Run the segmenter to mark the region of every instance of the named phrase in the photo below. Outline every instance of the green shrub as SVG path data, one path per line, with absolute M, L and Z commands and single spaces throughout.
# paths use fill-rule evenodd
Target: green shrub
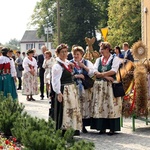
M 30 115 L 24 114 L 23 113 L 22 117 L 21 117 L 16 120 L 17 121 L 13 123 L 13 127 L 11 131 L 12 131 L 13 136 L 18 137 L 16 138 L 20 141 L 25 140 L 25 141 L 30 139 L 31 138 L 27 136 L 31 136 L 29 135 L 32 134 L 33 131 L 42 131 L 43 133 L 43 134 L 47 135 L 51 136 L 50 135 L 54 134 L 55 131 L 54 130 L 55 124 L 52 120 L 51 124 L 49 120 L 48 122 L 43 119 L 39 119 L 36 117 L 31 117 Z
M 23 112 L 24 108 L 24 106 L 18 102 L 17 101 L 13 101 L 10 95 L 7 98 L 0 94 L 0 131 L 3 131 L 5 135 L 9 136 L 12 135 L 18 139 L 16 140 L 21 142 L 21 144 L 25 146 L 25 150 L 93 150 L 94 148 L 94 144 L 90 142 L 87 142 L 82 140 L 78 141 L 73 138 L 74 130 L 72 129 L 68 129 L 64 135 L 63 137 L 62 135 L 62 131 L 60 130 L 56 130 L 55 127 L 55 122 L 51 119 L 50 118 L 47 122 L 43 119 L 39 119 L 35 117 L 32 117 L 25 112 Z
M 11 136 L 12 134 L 11 135 L 11 130 L 13 126 L 13 124 L 16 120 L 17 118 L 21 117 L 21 115 L 23 111 L 24 107 L 23 105 L 18 103 L 18 101 L 13 101 L 11 96 L 9 94 L 7 98 L 2 95 L 4 94 L 0 94 L 0 131 L 1 131 L 7 136 Z
M 92 150 L 94 146 L 93 143 L 89 143 L 84 141 L 78 141 L 73 138 L 74 130 L 72 129 L 67 130 L 63 138 L 62 135 L 62 131 L 60 130 L 55 130 L 55 124 L 53 120 L 51 119 L 48 120 L 48 122 L 43 119 L 34 118 L 28 115 L 25 116 L 16 120 L 15 124 L 14 122 L 14 127 L 12 130 L 13 136 L 17 137 L 17 139 L 21 141 L 26 148 L 26 150 L 42 150 L 40 149 L 47 150 L 88 150 Z

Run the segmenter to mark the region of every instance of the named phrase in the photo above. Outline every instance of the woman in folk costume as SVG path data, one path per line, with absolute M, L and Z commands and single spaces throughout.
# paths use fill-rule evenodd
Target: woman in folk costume
M 84 89 L 84 87 L 82 83 L 82 80 L 84 80 L 84 76 L 87 75 L 91 77 L 94 75 L 93 63 L 88 60 L 83 59 L 84 49 L 80 46 L 74 46 L 72 50 L 73 56 L 73 60 L 70 61 L 74 63 L 74 78 L 77 85 L 78 93 L 80 101 L 81 108 L 82 118 L 83 125 L 82 130 L 83 133 L 87 133 L 85 126 L 90 126 L 91 118 L 91 110 L 92 94 L 92 90 L 91 88 L 87 89 Z
M 12 97 L 14 101 L 15 100 L 18 98 L 16 90 L 15 82 L 16 78 L 16 74 L 15 67 L 13 63 L 13 60 L 12 62 L 8 55 L 9 49 L 5 48 L 4 48 L 1 50 L 2 56 L 0 56 L 0 91 L 2 91 L 5 97 L 6 95 L 6 98 L 9 93 Z
M 45 70 L 44 75 L 44 82 L 46 85 L 47 98 L 49 98 L 50 90 L 51 75 L 52 66 L 54 65 L 55 61 L 55 60 L 52 56 L 51 52 L 50 51 L 46 51 L 44 52 L 45 58 L 42 66 Z
M 69 61 L 67 60 L 68 48 L 69 47 L 65 44 L 61 44 L 57 47 L 56 52 L 56 53 L 58 57 L 56 59 L 57 63 L 52 67 L 52 87 L 55 94 L 55 95 L 52 96 L 51 108 L 50 112 L 51 111 L 50 115 L 56 122 L 56 129 L 61 129 L 63 130 L 63 134 L 68 128 L 73 128 L 75 131 L 75 135 L 79 135 L 82 127 L 82 121 L 80 109 L 79 105 L 79 101 L 76 88 L 74 83 L 73 80 L 73 74 L 72 76 L 73 68 L 72 70 L 73 64 Z
M 107 42 L 103 42 L 101 43 L 100 44 L 100 50 L 102 54 L 102 57 L 98 58 L 95 63 L 94 65 L 94 69 L 95 69 L 94 73 L 96 77 L 96 80 L 94 84 L 93 94 L 92 107 L 92 114 L 91 129 L 95 129 L 100 130 L 99 134 L 104 134 L 106 133 L 106 129 L 109 129 L 108 135 L 113 135 L 115 131 L 120 131 L 120 118 L 122 110 L 122 106 L 121 97 L 114 98 L 112 87 L 112 82 L 114 82 L 116 73 L 118 70 L 120 62 L 118 57 L 114 57 L 110 52 L 110 44 Z
M 33 95 L 37 95 L 38 93 L 38 87 L 37 72 L 37 64 L 36 59 L 32 56 L 34 55 L 34 51 L 30 49 L 27 52 L 27 57 L 24 58 L 23 63 L 24 72 L 23 73 L 23 87 L 22 94 L 27 96 L 27 101 L 35 101 L 35 99 L 31 96 Z

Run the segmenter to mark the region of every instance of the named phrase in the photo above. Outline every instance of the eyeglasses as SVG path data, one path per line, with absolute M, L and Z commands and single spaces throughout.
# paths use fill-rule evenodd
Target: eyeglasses
M 60 53 L 64 54 L 69 52 L 66 50 L 61 50 Z
M 106 50 L 108 48 L 101 48 L 103 49 L 99 49 L 102 50 Z

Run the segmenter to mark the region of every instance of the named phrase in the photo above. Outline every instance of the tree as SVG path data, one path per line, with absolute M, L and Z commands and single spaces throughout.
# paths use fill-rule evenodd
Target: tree
M 38 29 L 37 30 L 38 37 L 45 36 L 45 40 L 46 40 L 46 36 L 44 32 L 44 27 L 50 26 L 55 32 L 56 28 L 55 29 L 56 25 L 56 4 L 55 0 L 41 0 L 41 1 L 36 3 L 36 7 L 35 5 L 34 11 L 31 17 L 31 21 L 28 25 L 30 28 L 30 26 L 34 26 Z M 52 39 L 52 35 L 48 35 L 50 36 L 48 37 Z
M 108 41 L 113 45 L 111 46 L 119 45 L 121 46 L 123 42 L 128 42 L 130 46 L 131 45 L 135 42 L 141 39 L 141 2 L 140 0 L 134 1 L 136 0 L 121 0 L 115 1 L 117 0 L 112 0 L 109 2 L 108 15 L 109 16 L 108 23 L 109 30 L 108 33 Z
M 5 47 L 8 47 L 13 50 L 19 50 L 20 45 L 20 41 L 14 38 L 15 39 L 11 39 L 8 43 L 5 43 Z
M 61 3 L 61 8 L 62 6 L 61 13 L 61 42 L 63 42 L 67 43 L 70 47 L 75 44 L 83 46 L 85 49 L 85 37 L 95 37 L 95 30 L 97 29 L 100 18 L 99 12 L 100 12 L 98 5 L 91 0 L 62 0 Z
M 87 35 L 87 37 L 91 37 L 96 36 L 95 34 L 95 30 L 100 30 L 100 28 L 105 27 L 107 26 L 108 16 L 107 9 L 109 0 L 61 0 L 60 3 L 60 18 L 61 30 L 60 28 L 61 34 L 61 42 L 65 42 L 65 43 L 69 44 L 70 47 L 75 44 L 82 45 L 85 49 L 85 44 L 86 44 L 84 39 Z M 43 35 L 45 35 L 44 32 L 44 27 L 42 27 L 48 23 L 46 22 L 49 22 L 53 30 L 53 35 L 49 36 L 55 45 L 56 47 L 57 35 L 57 12 L 57 5 L 55 0 L 42 0 L 36 4 L 30 25 L 36 26 L 38 31 L 38 35 L 39 37 Z M 99 44 L 95 42 L 96 47 Z
M 97 29 L 100 16 L 99 13 L 100 15 L 99 5 L 97 5 L 97 0 L 94 1 L 90 0 L 82 0 L 84 1 L 76 0 L 62 0 L 61 2 L 60 0 L 61 18 L 61 42 L 65 42 L 71 46 L 74 44 L 78 44 L 85 47 L 85 43 L 84 39 L 86 36 L 90 37 L 95 36 L 95 30 Z M 56 11 L 57 10 L 56 5 L 56 1 L 52 0 L 42 0 L 39 2 L 37 2 L 34 12 L 31 18 L 32 18 L 32 22 L 29 24 L 32 25 L 37 26 L 38 30 L 38 35 L 39 37 L 43 35 L 44 35 L 44 29 L 43 25 L 46 25 L 48 21 L 51 25 L 53 29 L 53 37 L 50 38 L 56 40 L 57 38 L 56 33 L 57 29 L 57 25 L 56 20 L 57 20 Z
M 95 2 L 98 6 L 100 9 L 100 13 L 99 11 L 100 15 L 99 22 L 99 27 L 98 25 L 99 29 L 109 26 L 107 25 L 108 19 L 108 8 L 107 10 L 108 6 L 110 0 L 95 0 Z

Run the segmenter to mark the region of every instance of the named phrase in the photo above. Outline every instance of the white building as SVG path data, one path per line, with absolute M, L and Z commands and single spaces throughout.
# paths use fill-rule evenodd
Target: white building
M 25 52 L 29 49 L 31 49 L 35 48 L 37 56 L 38 54 L 42 54 L 41 47 L 42 45 L 46 45 L 48 49 L 52 52 L 53 55 L 54 53 L 54 49 L 52 49 L 52 43 L 50 42 L 46 43 L 48 42 L 45 42 L 45 38 L 43 37 L 39 38 L 37 35 L 37 31 L 35 30 L 26 30 L 20 42 L 20 45 L 21 53 L 23 52 L 27 53 Z
M 146 45 L 148 53 L 148 60 L 150 57 L 150 0 L 141 0 L 141 7 L 142 21 L 142 40 L 145 45 Z

